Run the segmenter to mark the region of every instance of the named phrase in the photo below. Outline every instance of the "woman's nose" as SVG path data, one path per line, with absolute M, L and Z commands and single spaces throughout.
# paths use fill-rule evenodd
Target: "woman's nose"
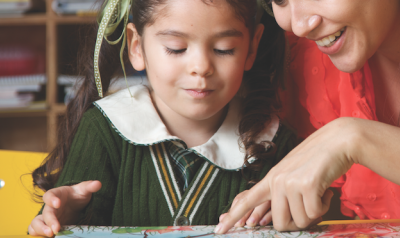
M 306 5 L 299 3 L 296 1 L 292 1 L 291 8 L 291 24 L 292 30 L 294 34 L 300 37 L 304 37 L 308 36 L 311 31 L 312 31 L 320 25 L 322 21 L 322 17 L 316 14 L 310 9 Z M 312 4 L 307 4 L 310 5 Z
M 214 72 L 214 68 L 213 63 L 210 57 L 208 52 L 204 50 L 200 50 L 202 51 L 199 51 L 191 57 L 188 67 L 189 69 L 189 73 L 193 76 L 207 77 L 213 74 Z

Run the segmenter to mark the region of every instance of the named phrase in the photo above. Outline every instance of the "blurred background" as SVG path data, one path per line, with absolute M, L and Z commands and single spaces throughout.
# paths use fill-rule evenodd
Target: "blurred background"
M 95 24 L 97 13 L 101 7 L 103 1 L 89 0 L 0 0 L 0 150 L 10 150 L 48 152 L 53 148 L 56 143 L 57 126 L 65 111 L 66 105 L 73 97 L 78 84 L 75 84 L 79 78 L 76 68 L 77 64 L 77 57 L 81 41 L 91 24 Z M 132 70 L 128 68 L 128 85 L 143 82 L 144 74 L 133 75 Z M 122 75 L 114 83 L 110 90 L 115 91 L 127 87 Z

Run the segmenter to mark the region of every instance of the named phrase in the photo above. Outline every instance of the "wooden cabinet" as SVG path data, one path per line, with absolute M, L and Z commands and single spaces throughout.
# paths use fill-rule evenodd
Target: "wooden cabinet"
M 77 16 L 73 15 L 63 16 L 57 15 L 51 8 L 52 0 L 46 0 L 46 12 L 40 13 L 28 14 L 16 17 L 0 18 L 0 45 L 10 43 L 10 42 L 29 45 L 33 45 L 38 49 L 44 51 L 46 60 L 46 74 L 47 78 L 46 93 L 46 108 L 37 110 L 14 110 L 0 111 L 0 149 L 34 151 L 50 151 L 56 144 L 57 125 L 59 117 L 63 115 L 66 107 L 58 98 L 57 92 L 58 88 L 57 83 L 57 79 L 60 72 L 64 74 L 74 74 L 73 70 L 66 66 L 75 64 L 75 55 L 77 54 L 79 41 L 77 33 L 82 26 L 95 23 L 95 16 Z

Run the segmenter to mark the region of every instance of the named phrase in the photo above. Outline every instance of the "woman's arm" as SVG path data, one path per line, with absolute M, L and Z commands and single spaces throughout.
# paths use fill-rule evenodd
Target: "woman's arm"
M 400 178 L 399 174 L 400 168 L 400 148 L 399 144 L 400 140 L 400 128 L 395 126 L 375 121 L 352 118 L 358 130 L 358 137 L 355 141 L 352 153 L 354 163 L 360 164 L 368 168 L 388 180 L 400 185 Z
M 263 207 L 263 203 L 271 201 L 271 208 L 274 227 L 279 230 L 296 230 L 303 229 L 312 224 L 328 210 L 332 193 L 328 188 L 333 181 L 348 171 L 353 163 L 358 163 L 365 166 L 387 179 L 400 185 L 400 178 L 397 173 L 400 169 L 400 161 L 398 157 L 400 153 L 400 147 L 395 144 L 400 140 L 400 128 L 374 121 L 355 118 L 339 118 L 329 123 L 311 135 L 292 151 L 277 165 L 268 173 L 266 177 L 244 195 L 238 198 L 231 210 L 221 221 L 216 230 L 219 233 L 224 233 L 249 211 L 255 208 L 251 217 L 261 217 L 257 212 L 257 206 Z

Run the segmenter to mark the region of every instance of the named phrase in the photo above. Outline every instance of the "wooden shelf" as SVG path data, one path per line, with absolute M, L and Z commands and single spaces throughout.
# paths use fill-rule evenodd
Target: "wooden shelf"
M 58 101 L 58 90 L 57 79 L 59 74 L 60 66 L 72 64 L 71 59 L 76 58 L 78 41 L 79 34 L 69 34 L 68 32 L 77 30 L 82 25 L 95 24 L 96 18 L 94 14 L 74 15 L 57 15 L 52 9 L 52 0 L 46 0 L 46 12 L 21 15 L 0 18 L 0 25 L 1 29 L 0 40 L 0 44 L 21 44 L 35 47 L 45 53 L 46 57 L 46 74 L 47 78 L 46 97 L 46 106 L 39 108 L 24 108 L 0 110 L 0 119 L 3 124 L 0 130 L 0 149 L 5 149 L 30 150 L 47 152 L 52 150 L 57 142 L 57 128 L 59 118 L 66 112 L 66 106 Z M 58 50 L 65 48 L 65 44 L 72 45 L 67 52 Z M 73 39 L 64 40 L 65 37 L 75 37 Z M 28 35 L 35 36 L 32 44 L 32 40 Z M 65 67 L 62 67 L 61 73 L 65 73 Z M 67 67 L 67 73 L 74 73 Z M 36 136 L 39 132 L 40 136 Z
M 96 18 L 93 16 L 78 16 L 74 15 L 58 16 L 59 15 L 49 16 L 43 12 L 38 14 L 29 14 L 20 16 L 0 18 L 0 26 L 23 25 L 45 25 L 47 22 L 52 21 L 56 22 L 58 24 L 91 24 L 96 22 Z
M 35 14 L 19 15 L 14 17 L 10 17 L 0 18 L 0 26 L 20 25 L 45 25 L 47 21 L 47 17 L 46 13 L 37 13 L 39 14 Z
M 96 18 L 92 16 L 57 16 L 53 18 L 52 19 L 59 24 L 89 24 L 94 23 L 96 22 Z
M 48 110 L 46 109 L 37 110 L 23 109 L 11 109 L 9 110 L 1 110 L 0 113 L 0 118 L 13 117 L 46 117 L 48 112 Z
M 52 111 L 55 113 L 60 115 L 65 113 L 66 109 L 66 105 L 64 104 L 59 103 L 54 105 L 53 104 Z

